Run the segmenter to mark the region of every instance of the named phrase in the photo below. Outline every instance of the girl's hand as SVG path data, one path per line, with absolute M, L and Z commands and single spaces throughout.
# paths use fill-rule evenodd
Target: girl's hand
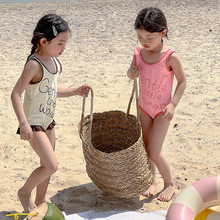
M 162 117 L 167 120 L 170 121 L 172 120 L 174 114 L 175 106 L 171 103 L 169 104 L 164 108 Z
M 88 97 L 88 94 L 90 90 L 90 87 L 86 85 L 83 85 L 77 88 L 77 95 L 79 95 L 83 97 Z
M 20 137 L 22 140 L 26 140 L 30 141 L 33 137 L 33 132 L 29 124 L 27 122 L 26 124 L 22 124 L 20 127 Z
M 133 80 L 134 78 L 139 76 L 139 73 L 137 67 L 135 65 L 131 65 L 127 72 L 128 77 Z

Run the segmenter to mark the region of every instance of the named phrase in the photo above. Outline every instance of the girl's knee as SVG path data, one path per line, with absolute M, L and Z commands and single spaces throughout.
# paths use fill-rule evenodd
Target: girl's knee
M 157 163 L 158 160 L 160 160 L 160 153 L 158 154 L 159 153 L 149 151 L 148 153 L 148 157 L 155 163 Z
M 22 196 L 22 197 L 30 195 L 30 192 L 26 191 L 25 190 L 23 187 L 19 189 L 18 192 L 18 197 Z
M 47 164 L 46 168 L 50 174 L 51 175 L 57 171 L 58 167 L 58 162 L 56 161 L 54 161 L 52 162 L 48 164 Z
M 55 163 L 51 166 L 51 170 L 52 174 L 56 172 L 58 168 L 58 163 L 57 162 Z

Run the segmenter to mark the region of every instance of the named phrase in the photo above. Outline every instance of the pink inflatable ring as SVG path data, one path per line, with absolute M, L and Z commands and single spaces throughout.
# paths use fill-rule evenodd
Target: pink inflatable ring
M 171 205 L 168 211 L 166 218 L 166 220 L 194 220 L 198 214 L 204 210 L 209 207 L 220 205 L 220 176 L 215 176 L 217 177 L 213 177 L 207 178 L 197 181 L 191 185 L 185 188 L 175 199 Z

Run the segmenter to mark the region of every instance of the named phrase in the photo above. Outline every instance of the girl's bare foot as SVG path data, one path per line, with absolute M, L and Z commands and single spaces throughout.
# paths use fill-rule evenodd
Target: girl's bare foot
M 30 213 L 33 209 L 35 209 L 36 206 L 34 204 L 31 198 L 31 195 L 29 194 L 25 194 L 24 191 L 23 193 L 21 188 L 18 192 L 18 197 L 24 209 L 25 214 L 26 213 Z
M 157 183 L 152 183 L 152 184 L 148 189 L 147 191 L 142 194 L 144 196 L 150 198 L 154 196 L 157 190 Z
M 35 205 L 37 206 L 41 205 L 41 204 L 46 202 L 45 199 L 40 201 L 38 200 L 39 201 L 35 200 Z
M 161 192 L 157 198 L 159 200 L 165 202 L 169 202 L 174 194 L 175 190 L 175 189 L 174 185 L 168 185 L 166 188 L 165 186 L 162 192 Z

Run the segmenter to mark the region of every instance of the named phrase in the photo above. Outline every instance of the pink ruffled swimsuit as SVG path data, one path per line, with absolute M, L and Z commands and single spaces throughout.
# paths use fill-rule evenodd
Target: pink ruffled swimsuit
M 151 64 L 147 63 L 143 58 L 140 51 L 139 47 L 134 48 L 135 65 L 137 66 L 139 73 L 139 105 L 140 109 L 153 119 L 155 119 L 158 115 L 162 113 L 165 107 L 171 102 L 172 96 L 172 88 L 174 75 L 173 71 L 168 70 L 167 63 L 168 59 L 173 52 L 176 52 L 170 48 L 156 63 Z

